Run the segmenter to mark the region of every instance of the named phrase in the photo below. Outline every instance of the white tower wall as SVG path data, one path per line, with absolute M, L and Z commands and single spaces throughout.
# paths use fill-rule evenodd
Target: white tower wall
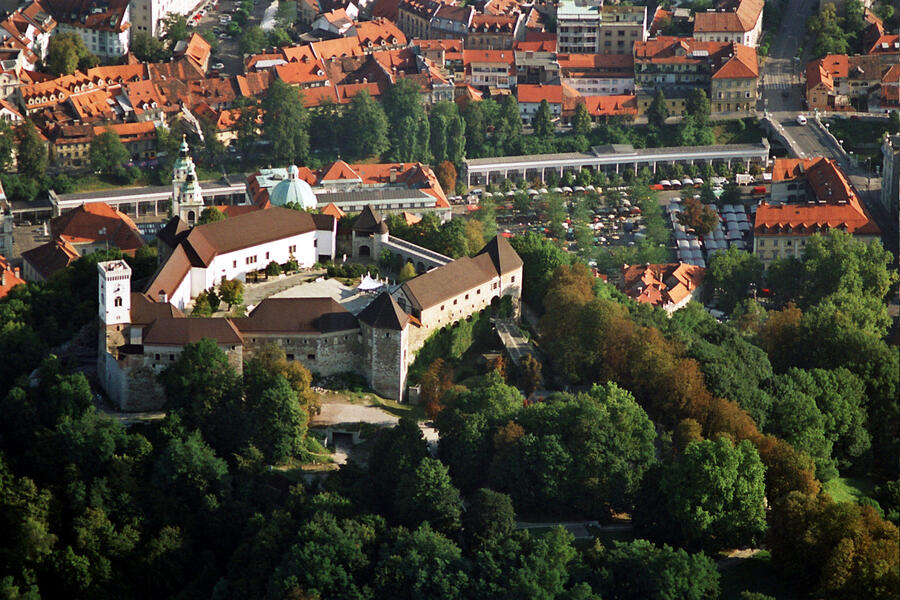
M 99 276 L 99 315 L 102 322 L 106 325 L 130 324 L 130 281 L 132 272 L 130 267 L 122 260 L 109 261 L 101 262 L 97 265 Z

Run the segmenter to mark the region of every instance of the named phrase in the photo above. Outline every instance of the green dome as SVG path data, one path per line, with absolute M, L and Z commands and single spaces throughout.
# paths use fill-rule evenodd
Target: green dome
M 284 206 L 288 203 L 292 202 L 306 209 L 314 209 L 318 206 L 316 197 L 308 183 L 299 177 L 299 170 L 297 166 L 292 165 L 288 170 L 288 179 L 281 181 L 270 190 L 269 195 L 270 203 L 274 206 Z

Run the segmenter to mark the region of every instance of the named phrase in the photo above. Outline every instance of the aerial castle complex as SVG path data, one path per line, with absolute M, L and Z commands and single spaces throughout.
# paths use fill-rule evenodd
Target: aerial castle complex
M 100 333 L 99 342 L 98 376 L 105 390 L 121 411 L 162 409 L 165 398 L 156 376 L 177 358 L 186 345 L 206 338 L 214 340 L 239 372 L 244 359 L 271 342 L 283 348 L 288 359 L 302 362 L 312 373 L 324 376 L 344 372 L 361 373 L 375 391 L 384 397 L 401 400 L 405 397 L 407 369 L 428 337 L 434 332 L 496 304 L 505 296 L 511 296 L 518 310 L 522 281 L 522 261 L 506 240 L 498 235 L 475 256 L 454 260 L 411 243 L 391 237 L 383 217 L 369 205 L 363 210 L 353 229 L 353 259 L 367 261 L 387 250 L 414 264 L 421 275 L 381 293 L 354 315 L 332 298 L 266 298 L 243 317 L 187 318 L 185 314 L 196 296 L 226 279 L 244 279 L 273 261 L 282 264 L 293 261 L 304 268 L 337 255 L 337 223 L 334 217 L 274 206 L 191 227 L 203 206 L 191 196 L 191 165 L 185 153 L 176 168 L 177 183 L 173 188 L 173 217 L 159 235 L 160 266 L 142 292 L 131 290 L 131 269 L 124 260 L 98 263 Z

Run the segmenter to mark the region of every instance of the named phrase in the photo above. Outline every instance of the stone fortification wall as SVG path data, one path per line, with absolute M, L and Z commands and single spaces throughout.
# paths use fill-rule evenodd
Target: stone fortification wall
M 359 329 L 329 334 L 311 335 L 313 334 L 295 335 L 246 333 L 244 339 L 245 351 L 248 358 L 267 344 L 274 343 L 284 350 L 289 360 L 294 360 L 304 365 L 311 373 L 321 376 L 327 376 L 348 371 L 365 374 L 362 367 L 362 339 Z

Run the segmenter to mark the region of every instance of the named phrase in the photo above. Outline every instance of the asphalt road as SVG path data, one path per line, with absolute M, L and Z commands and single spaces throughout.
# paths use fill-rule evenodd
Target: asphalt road
M 233 75 L 244 73 L 243 58 L 239 49 L 239 37 L 218 37 L 218 47 L 210 60 L 210 66 L 220 62 L 225 66 L 218 72 L 222 74 Z M 227 25 L 220 24 L 219 19 L 225 15 L 232 15 L 239 6 L 240 2 L 233 0 L 219 0 L 218 6 L 214 8 L 207 7 L 207 13 L 191 31 L 202 32 L 210 30 L 227 30 Z M 255 5 L 249 20 L 245 25 L 244 29 L 261 24 L 265 12 L 270 3 L 265 0 L 261 0 Z

